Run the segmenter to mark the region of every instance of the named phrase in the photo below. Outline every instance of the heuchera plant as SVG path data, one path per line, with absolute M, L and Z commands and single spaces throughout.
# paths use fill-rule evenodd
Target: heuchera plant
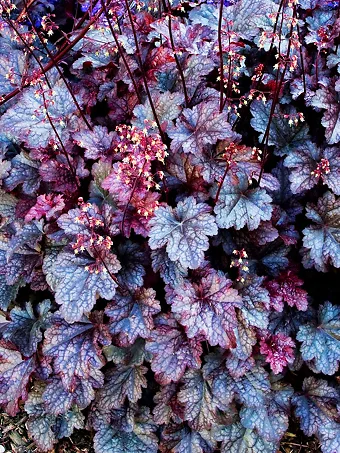
M 59 439 L 71 436 L 76 428 L 92 432 L 95 453 L 275 453 L 285 432 L 301 429 L 306 436 L 316 436 L 324 453 L 340 453 L 340 391 L 339 387 L 340 337 L 339 273 L 340 263 L 340 3 L 322 0 L 136 0 L 0 0 L 0 405 L 11 417 L 24 410 L 29 434 L 41 452 L 49 452 Z

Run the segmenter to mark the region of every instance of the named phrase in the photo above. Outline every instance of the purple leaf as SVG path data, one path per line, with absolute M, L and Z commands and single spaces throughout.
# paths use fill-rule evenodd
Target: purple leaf
M 129 451 L 135 453 L 157 453 L 158 449 L 158 442 L 155 433 L 157 427 L 153 422 L 146 408 L 141 408 L 140 412 L 134 413 L 132 409 L 124 410 L 112 410 L 107 421 L 101 422 L 98 419 L 98 430 L 94 437 L 94 448 L 96 453 L 121 453 Z
M 266 362 L 269 363 L 272 370 L 274 374 L 278 374 L 282 372 L 285 366 L 293 363 L 295 358 L 293 349 L 295 345 L 294 341 L 289 337 L 281 333 L 274 335 L 268 335 L 261 339 L 260 344 L 260 353 L 266 356 Z
M 114 296 L 117 283 L 111 276 L 120 270 L 121 266 L 117 259 L 116 255 L 110 253 L 107 257 L 103 258 L 106 265 L 107 266 L 97 273 L 87 269 L 92 265 L 97 265 L 98 257 L 96 261 L 93 257 L 79 256 L 75 255 L 71 252 L 63 251 L 58 256 L 52 269 L 52 275 L 56 282 L 55 294 L 56 302 L 61 305 L 61 315 L 69 322 L 79 321 L 84 313 L 89 312 L 93 307 L 98 296 L 102 297 L 109 300 Z M 110 270 L 111 275 L 106 271 L 106 267 Z M 102 267 L 101 260 L 98 264 Z
M 25 216 L 25 222 L 29 222 L 34 219 L 40 220 L 44 215 L 46 218 L 46 220 L 50 220 L 58 215 L 60 211 L 62 211 L 65 206 L 64 200 L 62 195 L 55 195 L 57 196 L 49 195 L 39 195 L 36 202 L 29 210 Z
M 227 138 L 236 138 L 236 134 L 232 131 L 231 126 L 228 121 L 228 113 L 218 113 L 217 102 L 209 102 L 203 102 L 191 109 L 187 108 L 183 110 L 181 118 L 177 120 L 176 127 L 169 129 L 168 134 L 172 140 L 171 145 L 171 150 L 176 153 L 182 148 L 185 153 L 192 153 L 196 154 L 202 152 L 205 145 L 214 144 L 219 140 Z
M 339 451 L 340 447 L 340 423 L 332 421 L 321 425 L 319 432 L 320 443 L 321 443 L 323 453 L 332 453 L 336 451 Z
M 213 236 L 217 234 L 217 229 L 214 218 L 210 214 L 211 208 L 207 205 L 203 203 L 197 203 L 193 197 L 188 197 L 183 202 L 179 202 L 175 209 L 168 206 L 162 206 L 157 209 L 154 216 L 150 221 L 149 245 L 153 251 L 167 245 L 166 250 L 171 261 L 179 261 L 181 266 L 196 269 L 201 265 L 204 259 L 204 252 L 208 249 L 209 245 L 208 236 Z
M 289 251 L 289 247 L 283 246 L 275 246 L 262 249 L 260 261 L 265 268 L 266 273 L 273 276 L 277 276 L 281 270 L 287 268 L 289 261 L 287 255 Z
M 183 424 L 179 425 L 171 424 L 166 427 L 162 433 L 162 441 L 160 447 L 160 453 L 170 453 L 174 452 L 179 453 L 213 453 L 214 451 L 215 443 L 209 431 L 202 430 L 199 432 L 192 429 Z
M 111 149 L 115 146 L 113 142 L 116 134 L 112 132 L 109 133 L 106 127 L 95 125 L 92 131 L 87 130 L 83 130 L 74 134 L 73 133 L 73 138 L 79 147 L 85 148 L 85 158 L 90 159 L 107 158 Z
M 118 409 L 123 406 L 126 399 L 126 397 L 130 403 L 135 403 L 142 397 L 142 388 L 147 388 L 147 381 L 145 375 L 148 369 L 144 366 L 139 365 L 131 366 L 119 365 L 105 374 L 105 382 L 103 387 L 98 390 L 95 403 L 101 410 L 108 411 L 112 409 Z
M 77 190 L 77 186 L 79 183 L 79 179 L 88 176 L 89 173 L 85 166 L 83 159 L 77 156 L 72 159 L 70 155 L 67 159 L 64 154 L 58 154 L 56 158 L 43 160 L 39 167 L 39 172 L 42 179 L 45 182 L 56 192 L 69 193 L 73 193 Z
M 269 313 L 268 309 L 270 304 L 269 294 L 266 288 L 262 286 L 264 278 L 260 277 L 255 277 L 251 279 L 247 279 L 240 289 L 239 291 L 242 298 L 243 304 L 241 308 L 242 313 L 245 320 L 248 325 L 254 326 L 262 329 L 266 329 L 268 325 L 268 319 Z
M 84 429 L 84 416 L 75 405 L 72 409 L 56 419 L 54 430 L 56 434 L 57 440 L 65 437 L 70 437 L 75 429 Z
M 7 258 L 9 262 L 15 253 L 19 253 L 24 255 L 30 252 L 31 250 L 39 252 L 40 250 L 39 243 L 42 238 L 43 230 L 43 223 L 41 222 L 34 221 L 24 225 L 22 228 L 18 228 L 15 234 L 9 242 L 9 248 L 7 252 Z
M 237 326 L 234 330 L 236 341 L 235 347 L 231 348 L 231 353 L 236 357 L 242 360 L 247 360 L 252 355 L 253 349 L 257 341 L 256 337 L 256 333 L 254 328 L 248 324 L 243 314 L 238 313 L 237 316 L 238 322 Z
M 49 311 L 51 304 L 49 300 L 45 300 L 38 304 L 34 311 L 31 301 L 26 303 L 25 309 L 21 309 L 18 307 L 13 308 L 10 313 L 10 317 L 11 321 L 7 324 L 6 329 L 3 335 L 4 338 L 13 342 L 24 356 L 29 357 L 36 352 L 38 344 L 42 339 L 42 334 L 41 330 L 46 328 L 49 324 L 50 315 Z
M 332 264 L 335 268 L 340 268 L 340 245 L 338 240 L 340 233 L 340 200 L 335 197 L 332 193 L 328 191 L 323 196 L 319 198 L 316 206 L 309 203 L 306 208 L 307 212 L 306 216 L 314 222 L 311 226 L 304 229 L 303 232 L 304 236 L 303 240 L 303 244 L 306 251 L 303 262 L 306 268 L 315 266 L 317 270 L 326 271 L 327 264 Z
M 316 371 L 329 375 L 336 373 L 339 367 L 340 355 L 340 307 L 333 305 L 329 302 L 325 302 L 325 304 L 319 307 L 317 323 L 309 323 L 300 327 L 296 339 L 302 343 L 300 350 L 304 361 L 312 361 L 313 367 Z
M 209 198 L 208 191 L 208 186 L 203 178 L 205 165 L 200 165 L 202 161 L 192 154 L 177 153 L 167 157 L 167 172 L 170 175 L 166 177 L 166 186 L 172 190 L 176 190 L 176 201 L 183 201 L 187 196 L 192 195 L 196 198 L 198 202 L 204 202 Z M 202 157 L 203 162 L 205 163 L 205 159 Z
M 191 428 L 198 431 L 206 429 L 210 429 L 216 420 L 217 401 L 215 400 L 209 385 L 204 379 L 201 370 L 188 370 L 183 378 L 184 385 L 178 395 L 178 401 L 184 405 L 184 417 Z
M 268 289 L 270 297 L 270 303 L 274 309 L 281 312 L 284 308 L 284 301 L 291 307 L 297 306 L 297 310 L 306 311 L 308 307 L 307 292 L 300 287 L 303 285 L 303 281 L 297 277 L 297 275 L 290 270 L 289 270 L 282 273 L 274 280 L 266 282 L 266 288 Z
M 1 130 L 11 135 L 20 141 L 24 141 L 27 145 L 33 148 L 46 147 L 51 139 L 58 140 L 50 123 L 46 117 L 44 100 L 43 96 L 35 97 L 36 88 L 32 87 L 22 93 L 19 100 L 2 115 L 0 123 Z M 71 129 L 76 127 L 76 121 L 74 115 L 76 106 L 70 94 L 65 85 L 61 82 L 52 89 L 53 95 L 50 91 L 44 93 L 48 113 L 59 135 L 63 141 L 67 141 Z
M 45 334 L 45 339 L 43 347 L 43 352 L 45 356 L 53 360 L 53 368 L 55 372 L 60 375 L 65 389 L 70 390 L 74 389 L 77 383 L 76 377 L 82 380 L 93 380 L 97 387 L 102 385 L 103 381 L 103 376 L 100 370 L 103 366 L 105 362 L 102 355 L 99 342 L 107 344 L 109 340 L 99 336 L 100 332 L 99 328 L 105 333 L 103 327 L 98 326 L 97 330 L 95 325 L 87 319 L 83 319 L 79 322 L 73 324 L 69 324 L 60 317 L 56 315 L 50 328 L 48 328 Z
M 235 339 L 234 330 L 237 325 L 235 307 L 241 307 L 241 298 L 235 289 L 231 288 L 232 282 L 226 278 L 223 274 L 215 271 L 211 271 L 197 283 L 192 284 L 187 280 L 180 286 L 174 288 L 168 287 L 167 300 L 172 306 L 172 311 L 181 324 L 185 326 L 188 337 L 191 338 L 201 335 L 213 346 L 218 345 L 225 348 L 229 348 L 235 345 Z
M 317 45 L 319 49 L 325 49 L 328 47 L 332 47 L 334 38 L 332 40 L 331 37 L 334 32 L 336 37 L 337 28 L 335 23 L 336 19 L 336 15 L 335 12 L 332 8 L 328 8 L 328 6 L 333 6 L 331 1 L 325 1 L 317 2 L 315 6 L 319 6 L 319 8 L 316 8 L 311 17 L 307 17 L 306 21 L 309 32 L 306 36 L 305 40 L 307 44 L 313 43 Z M 322 35 L 324 30 L 328 31 L 327 35 L 327 39 Z M 309 0 L 310 3 L 313 3 L 313 0 Z
M 273 333 L 284 333 L 285 335 L 295 337 L 298 331 L 300 326 L 308 322 L 315 317 L 313 310 L 309 308 L 307 311 L 303 312 L 292 309 L 288 311 L 278 312 L 275 311 L 271 312 L 270 317 L 269 330 Z
M 289 154 L 291 151 L 304 145 L 309 138 L 309 132 L 306 123 L 290 126 L 288 121 L 278 107 L 276 107 L 270 125 L 270 129 L 268 141 L 268 145 L 275 147 L 275 154 L 282 156 L 282 155 Z M 265 104 L 261 101 L 254 101 L 251 105 L 251 112 L 253 116 L 251 120 L 251 125 L 254 130 L 261 133 L 258 141 L 262 142 L 264 137 L 265 132 L 269 123 L 270 114 L 272 105 L 272 101 L 266 102 Z M 292 106 L 289 110 L 289 115 L 295 115 L 296 111 Z
M 317 433 L 322 426 L 330 422 L 338 419 L 338 414 L 337 407 L 340 403 L 340 397 L 339 392 L 328 384 L 325 380 L 310 377 L 304 379 L 302 389 L 302 391 L 294 395 L 292 402 L 295 407 L 295 412 L 300 421 L 301 428 L 306 435 L 310 436 Z
M 39 162 L 31 159 L 27 153 L 22 152 L 16 156 L 12 160 L 12 167 L 9 176 L 5 179 L 4 183 L 4 187 L 8 190 L 12 190 L 20 184 L 23 184 L 22 189 L 25 194 L 35 194 L 39 188 L 40 184 L 39 166 Z
M 218 200 L 214 209 L 217 225 L 221 228 L 229 228 L 234 227 L 238 230 L 246 226 L 251 230 L 257 229 L 261 221 L 271 219 L 272 211 L 271 198 L 264 189 L 257 188 L 255 189 L 249 189 L 249 182 L 246 176 L 242 173 L 238 173 L 238 177 L 227 176 L 220 191 Z
M 96 397 L 91 382 L 83 379 L 82 380 L 76 379 L 77 384 L 75 384 L 72 390 L 67 390 L 60 379 L 54 378 L 47 385 L 42 396 L 44 407 L 47 413 L 55 415 L 64 414 L 73 406 L 76 405 L 81 409 L 86 408 L 91 402 Z
M 159 272 L 161 277 L 165 284 L 169 284 L 173 286 L 179 285 L 183 283 L 184 279 L 188 274 L 188 270 L 175 261 L 171 261 L 166 251 L 165 247 L 151 251 L 152 267 L 155 272 Z
M 270 392 L 270 384 L 267 373 L 261 366 L 256 366 L 246 373 L 242 378 L 235 381 L 238 395 L 241 401 L 246 407 L 259 408 L 263 406 Z
M 324 113 L 321 123 L 325 128 L 325 136 L 328 144 L 337 144 L 340 140 L 340 118 L 339 95 L 339 91 L 336 84 L 336 79 L 331 79 L 326 82 L 323 81 L 319 82 L 321 86 L 316 92 L 312 99 L 312 106 L 326 110 Z
M 284 165 L 290 169 L 290 173 L 289 177 L 291 184 L 291 189 L 294 194 L 300 193 L 311 188 L 318 183 L 320 179 L 325 184 L 336 194 L 340 196 L 340 186 L 339 182 L 340 176 L 340 150 L 333 148 L 318 149 L 312 142 L 307 141 L 304 145 L 300 145 L 298 149 L 291 150 L 289 154 L 284 161 Z
M 181 422 L 182 418 L 177 414 L 181 414 L 182 410 L 182 407 L 178 401 L 177 397 L 178 389 L 178 383 L 171 383 L 161 387 L 161 390 L 155 394 L 154 399 L 155 406 L 153 410 L 153 418 L 156 423 L 160 425 L 164 424 L 169 425 L 171 420 Z
M 134 344 L 125 348 L 118 347 L 113 345 L 107 346 L 103 349 L 103 351 L 107 360 L 112 361 L 116 364 L 128 365 L 131 366 L 136 365 L 140 365 L 146 360 L 150 360 L 146 353 L 145 348 L 145 341 L 139 337 Z
M 18 200 L 12 195 L 5 192 L 0 189 L 0 211 L 1 221 L 0 225 L 3 227 L 8 223 L 14 220 L 15 218 L 15 210 Z
M 117 257 L 122 266 L 117 275 L 117 279 L 122 286 L 126 286 L 129 290 L 133 290 L 139 287 L 143 286 L 144 277 L 146 272 L 144 267 L 148 262 L 148 256 L 144 249 L 140 248 L 138 244 L 136 244 L 131 241 L 127 241 L 124 243 L 120 243 L 117 248 Z
M 2 51 L 0 55 L 0 88 L 2 95 L 9 93 L 13 90 L 13 87 L 20 87 L 23 75 L 25 71 L 26 63 L 26 58 L 25 53 L 22 49 L 18 49 L 13 42 L 11 43 L 7 41 L 5 37 L 1 36 L 1 43 Z
M 293 393 L 293 389 L 289 386 L 276 383 L 273 390 L 267 396 L 264 402 L 264 404 L 258 407 L 242 407 L 240 414 L 241 422 L 244 427 L 248 429 L 256 429 L 259 434 L 267 441 L 272 442 L 278 442 L 288 428 L 288 416 L 290 408 L 290 399 Z
M 29 358 L 23 361 L 21 354 L 5 343 L 0 343 L 0 405 L 4 407 L 6 411 L 9 415 L 14 416 L 19 412 L 19 401 L 21 400 L 26 401 L 28 393 L 26 388 L 35 365 L 34 358 Z
M 160 123 L 163 127 L 165 132 L 168 129 L 169 125 L 172 125 L 172 121 L 178 117 L 181 111 L 181 105 L 184 101 L 184 97 L 183 94 L 177 92 L 173 93 L 167 91 L 163 93 L 155 94 L 152 99 L 157 116 Z M 133 125 L 141 129 L 145 128 L 145 120 L 152 122 L 154 121 L 154 116 L 148 100 L 144 103 L 136 106 L 133 111 L 135 118 L 132 122 Z
M 0 275 L 0 308 L 3 310 L 7 310 L 10 304 L 16 297 L 19 290 L 20 285 L 19 284 L 9 285 L 7 283 L 5 275 Z
M 84 417 L 76 406 L 71 410 L 57 417 L 46 412 L 42 396 L 45 388 L 45 384 L 37 382 L 35 386 L 31 391 L 25 405 L 25 409 L 29 416 L 27 423 L 27 427 L 29 435 L 36 443 L 39 449 L 44 452 L 50 451 L 57 440 L 63 437 L 69 437 L 76 428 L 80 429 L 84 427 Z
M 200 338 L 188 338 L 182 328 L 170 314 L 159 316 L 155 322 L 155 327 L 151 332 L 150 337 L 146 343 L 146 350 L 152 354 L 151 367 L 155 374 L 155 379 L 163 385 L 173 382 L 177 382 L 184 374 L 186 368 L 199 368 L 201 363 L 200 356 L 202 353 L 202 347 L 200 342 Z
M 246 429 L 241 423 L 237 422 L 227 426 L 218 426 L 214 431 L 214 436 L 216 440 L 222 442 L 221 453 L 276 453 L 278 446 L 276 442 L 270 442 L 266 440 L 254 430 Z
M 123 345 L 133 344 L 137 337 L 147 338 L 153 328 L 153 315 L 159 313 L 161 309 L 159 302 L 155 297 L 157 292 L 150 288 L 142 288 L 132 292 L 125 292 L 127 293 L 117 292 L 113 301 L 107 307 L 105 312 L 110 318 L 110 332 L 114 335 L 119 335 L 119 343 Z
M 225 355 L 222 350 L 215 353 L 211 353 L 205 357 L 205 364 L 203 368 L 204 377 L 209 383 L 211 390 L 218 408 L 223 411 L 228 412 L 231 404 L 234 399 L 236 392 L 236 386 L 234 378 L 226 371 Z
M 232 353 L 227 357 L 226 362 L 226 367 L 228 371 L 233 378 L 239 378 L 243 376 L 250 370 L 254 367 L 255 363 L 255 362 L 254 358 L 250 357 L 249 357 L 244 360 L 240 359 L 233 354 Z

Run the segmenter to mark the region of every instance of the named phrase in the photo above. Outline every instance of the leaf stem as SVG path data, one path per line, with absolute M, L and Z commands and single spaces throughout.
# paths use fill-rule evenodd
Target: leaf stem
M 54 62 L 51 61 L 44 66 L 42 70 L 43 74 L 44 74 L 54 67 L 55 63 L 60 61 L 86 34 L 90 28 L 98 19 L 103 12 L 103 7 L 97 13 L 82 30 L 75 38 L 75 39 L 68 44 L 65 48 L 57 53 L 54 57 Z M 14 89 L 14 90 L 4 96 L 0 96 L 0 106 L 2 105 L 20 93 L 23 89 L 31 84 L 27 81 L 22 87 Z M 109 4 L 112 2 L 109 0 Z
M 288 64 L 288 60 L 290 55 L 293 26 L 292 22 L 290 29 L 289 38 L 289 42 L 285 59 L 285 65 L 281 77 L 280 81 L 278 81 L 279 73 L 279 69 L 277 73 L 276 80 L 275 91 L 270 112 L 268 123 L 261 143 L 264 147 L 260 173 L 258 181 L 258 185 L 260 185 L 264 170 L 264 165 L 265 165 L 268 153 L 268 145 L 271 125 L 275 110 L 283 83 Z M 282 12 L 282 18 L 280 30 L 280 37 L 283 21 L 283 10 Z M 281 40 L 280 38 L 278 54 L 280 54 Z M 294 17 L 297 10 L 294 8 Z
M 112 35 L 114 39 L 116 45 L 121 56 L 127 71 L 132 82 L 138 99 L 138 101 L 141 105 L 142 101 L 141 96 L 140 96 L 137 84 L 125 56 L 124 51 L 116 35 L 110 20 L 109 15 L 107 9 L 105 5 L 105 1 L 101 0 L 101 4 L 102 4 L 107 21 Z
M 184 75 L 183 70 L 179 61 L 174 42 L 172 28 L 172 13 L 169 2 L 168 4 L 168 17 L 169 19 L 168 24 L 170 41 L 175 60 L 177 68 L 179 72 L 182 83 L 185 100 L 186 107 L 188 107 L 190 102 L 189 96 L 188 96 L 186 84 Z
M 124 0 L 128 13 L 130 23 L 134 38 L 136 49 L 136 55 L 138 62 L 139 68 L 141 72 L 144 84 L 145 89 L 153 114 L 156 123 L 159 130 L 160 136 L 165 144 L 165 137 L 159 121 L 157 113 L 155 109 L 154 105 L 148 85 L 141 57 L 140 49 L 136 32 L 130 7 L 128 0 Z
M 121 224 L 121 229 L 123 236 L 124 234 L 124 225 L 127 213 L 127 211 L 133 196 L 137 186 L 139 179 L 140 181 L 140 176 L 137 176 L 134 182 L 129 199 L 125 207 Z M 142 167 L 141 174 L 143 173 L 145 167 L 146 161 L 147 160 L 145 160 Z M 130 231 L 129 230 L 127 237 L 129 237 L 130 233 Z
M 52 119 L 49 114 L 45 94 L 43 89 L 41 85 L 42 94 L 44 102 L 46 116 L 59 142 L 63 153 L 66 159 L 78 191 L 80 190 L 80 186 L 79 181 L 74 168 L 70 161 L 68 153 L 60 136 L 54 124 Z M 107 265 L 101 256 L 98 252 L 94 244 L 92 244 L 95 252 L 103 265 L 112 279 L 120 288 L 121 286 L 116 277 L 112 274 Z M 86 217 L 90 225 L 90 220 L 88 216 L 87 212 L 85 212 Z
M 46 116 L 56 136 L 59 142 L 64 155 L 66 159 L 71 172 L 74 179 L 78 191 L 80 189 L 80 185 L 74 168 L 70 161 L 68 153 L 61 138 L 59 133 L 56 128 L 50 115 L 48 111 L 48 105 L 46 99 L 44 90 L 42 86 L 43 85 L 40 85 L 41 91 L 42 93 Z
M 218 45 L 219 49 L 220 69 L 220 75 L 219 73 L 220 79 L 220 107 L 219 112 L 222 113 L 223 109 L 223 100 L 224 82 L 223 63 L 223 59 L 222 38 L 222 28 L 223 12 L 224 0 L 220 0 L 219 18 L 218 27 Z
M 300 44 L 300 61 L 301 65 L 303 82 L 304 94 L 305 95 L 307 90 L 306 87 L 306 81 L 305 72 L 303 55 L 302 50 L 302 42 L 299 25 L 297 23 L 297 30 Z M 296 9 L 296 5 L 294 5 L 295 7 Z
M 259 78 L 256 82 L 254 89 L 256 91 L 259 87 L 263 79 L 265 73 L 265 69 L 268 64 L 271 54 L 272 51 L 274 47 L 275 34 L 277 29 L 279 17 L 280 12 L 284 5 L 285 0 L 281 0 L 277 13 L 276 18 L 274 25 L 272 34 L 273 34 L 270 47 L 267 53 L 266 54 L 266 59 L 263 66 L 263 69 Z M 238 123 L 241 117 L 237 117 L 233 126 L 232 129 L 235 130 Z M 253 100 L 250 100 L 251 101 L 247 103 L 249 109 L 252 104 Z
M 228 172 L 231 164 L 227 163 L 226 168 L 224 172 L 223 176 L 221 180 L 215 197 L 214 204 L 215 205 L 216 205 L 220 195 L 221 190 Z
M 46 44 L 43 38 L 39 32 L 36 28 L 32 19 L 28 11 L 27 6 L 26 0 L 24 0 L 24 4 L 26 11 L 27 16 L 31 24 L 33 30 L 36 35 L 53 63 L 65 85 L 71 96 L 79 112 L 81 117 L 90 131 L 94 130 L 84 114 L 74 94 L 70 85 L 59 66 L 55 60 L 53 55 Z
M 8 20 L 4 19 L 6 23 L 10 26 L 21 41 L 30 55 L 34 58 L 40 68 L 42 72 L 42 75 L 44 75 L 47 85 L 51 90 L 52 88 L 48 79 L 45 73 L 44 72 L 44 68 L 41 62 L 29 45 L 24 39 L 21 34 L 15 27 L 10 19 L 8 18 Z M 1 106 L 1 101 L 0 104 Z

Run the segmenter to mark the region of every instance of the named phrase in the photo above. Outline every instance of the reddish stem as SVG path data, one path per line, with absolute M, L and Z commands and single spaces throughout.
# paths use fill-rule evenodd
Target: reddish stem
M 172 28 L 172 24 L 171 9 L 169 5 L 168 4 L 169 22 L 168 24 L 170 41 L 175 60 L 177 68 L 179 72 L 183 87 L 184 94 L 186 107 L 188 107 L 190 102 L 189 97 L 187 91 L 184 74 L 177 55 L 173 37 Z
M 46 100 L 45 94 L 41 85 L 41 87 L 44 104 L 46 116 L 59 142 L 63 153 L 66 159 L 78 191 L 80 190 L 80 185 L 77 177 L 76 172 L 71 163 L 69 156 L 61 138 L 52 120 L 48 111 L 48 106 Z M 102 264 L 105 268 L 109 275 L 116 284 L 121 287 L 116 277 L 112 274 L 107 265 L 101 256 L 98 252 L 94 243 L 93 245 L 94 250 L 97 256 L 96 258 L 99 258 Z M 89 224 L 90 224 L 90 220 L 86 211 L 85 214 Z
M 21 34 L 20 34 L 12 23 L 10 19 L 5 20 L 5 22 L 10 26 L 21 41 L 28 52 L 35 60 L 40 68 L 44 76 L 49 89 L 53 89 L 52 88 L 48 79 L 46 75 L 43 71 L 43 65 L 34 53 L 27 42 L 24 39 Z
M 222 187 L 228 172 L 231 164 L 227 163 L 226 168 L 224 172 L 223 176 L 220 182 L 220 184 L 218 188 L 214 202 L 214 205 L 216 205 L 219 198 Z
M 159 133 L 164 143 L 165 143 L 165 137 L 159 121 L 157 113 L 155 109 L 154 105 L 148 85 L 144 69 L 139 45 L 136 30 L 134 24 L 133 19 L 128 0 L 125 0 L 125 4 L 127 9 L 130 23 L 134 38 L 136 49 L 136 55 L 138 63 L 142 76 L 146 93 L 153 113 L 153 115 L 159 131 Z
M 121 57 L 128 72 L 130 78 L 133 84 L 139 103 L 141 104 L 142 102 L 141 96 L 140 96 L 137 84 L 134 78 L 125 56 L 124 51 L 121 46 L 112 26 L 108 13 L 107 9 L 105 5 L 104 0 L 101 0 L 102 5 L 104 9 L 104 13 L 106 17 L 110 30 Z
M 130 204 L 135 191 L 139 180 L 140 180 L 140 176 L 137 176 L 134 182 L 129 199 L 126 205 L 124 210 L 123 217 L 121 224 L 121 229 L 123 236 L 124 234 L 124 225 L 127 213 L 128 208 Z M 146 161 L 145 159 L 141 172 L 141 176 L 143 172 L 145 167 Z M 127 237 L 129 237 L 130 232 L 129 230 Z
M 26 8 L 26 13 L 28 18 L 31 23 L 32 28 L 48 55 L 51 60 L 54 64 L 54 66 L 57 70 L 59 74 L 71 96 L 79 112 L 81 117 L 90 131 L 94 130 L 88 121 L 81 108 L 73 92 L 71 87 L 60 68 L 55 60 L 53 55 L 45 43 L 43 38 L 39 32 L 34 25 L 34 23 L 28 11 L 27 7 L 26 0 L 24 0 L 25 10 Z
M 222 38 L 222 28 L 223 12 L 224 0 L 220 0 L 219 18 L 218 27 L 218 45 L 219 49 L 220 67 L 220 108 L 219 110 L 221 114 L 223 110 L 223 100 L 224 82 L 223 63 L 223 59 Z
M 89 22 L 80 33 L 76 36 L 74 40 L 70 43 L 62 50 L 54 56 L 54 61 L 51 61 L 45 65 L 42 69 L 43 75 L 55 66 L 55 62 L 59 62 L 86 34 L 90 28 L 98 19 L 103 12 L 103 8 L 101 8 L 93 18 Z M 30 85 L 29 80 L 21 87 L 16 89 L 4 96 L 0 96 L 0 106 L 2 105 L 20 93 L 22 89 Z
M 264 145 L 264 149 L 262 161 L 261 165 L 261 169 L 258 181 L 258 185 L 260 185 L 264 170 L 264 166 L 267 158 L 268 152 L 268 147 L 270 128 L 279 96 L 283 83 L 288 64 L 288 60 L 290 55 L 291 45 L 291 41 L 293 28 L 293 24 L 291 24 L 289 36 L 289 42 L 287 52 L 285 59 L 286 62 L 281 76 L 280 82 L 278 84 L 278 76 L 279 72 L 277 72 L 276 83 L 276 89 L 272 103 L 270 114 L 267 126 L 262 142 Z M 279 46 L 279 55 L 280 53 L 280 48 L 281 40 Z M 296 11 L 294 10 L 294 16 Z M 281 27 L 283 20 L 282 18 Z M 283 17 L 283 12 L 281 16 Z

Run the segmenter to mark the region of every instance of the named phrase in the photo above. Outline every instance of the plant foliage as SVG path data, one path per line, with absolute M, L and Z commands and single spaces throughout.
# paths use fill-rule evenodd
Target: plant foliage
M 24 410 L 29 435 L 41 452 L 51 451 L 58 442 L 80 428 L 91 431 L 95 453 L 276 453 L 287 430 L 317 437 L 323 453 L 340 453 L 340 312 L 339 298 L 340 246 L 340 9 L 338 2 L 306 0 L 77 0 L 0 0 L 0 407 L 12 417 Z

